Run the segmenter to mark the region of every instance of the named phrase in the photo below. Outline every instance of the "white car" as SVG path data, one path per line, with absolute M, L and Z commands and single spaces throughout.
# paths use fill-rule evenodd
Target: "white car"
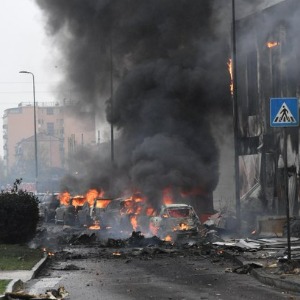
M 192 206 L 187 204 L 168 204 L 166 205 L 162 205 L 161 209 L 158 215 L 150 219 L 150 228 L 152 233 L 163 239 L 170 235 L 172 239 L 178 236 L 178 234 L 191 235 L 195 235 L 198 233 L 200 225 L 200 221 Z

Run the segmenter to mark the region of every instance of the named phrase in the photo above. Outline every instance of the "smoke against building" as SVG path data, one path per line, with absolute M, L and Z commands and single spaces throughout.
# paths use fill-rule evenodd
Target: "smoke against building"
M 115 158 L 113 170 L 111 169 L 109 147 L 102 152 L 81 154 L 80 169 L 84 174 L 83 180 L 88 188 L 95 184 L 106 185 L 116 194 L 132 189 L 145 193 L 155 206 L 159 205 L 160 194 L 164 188 L 170 188 L 174 195 L 188 195 L 198 200 L 203 199 L 208 202 L 208 209 L 212 209 L 211 196 L 218 182 L 219 174 L 219 149 L 210 129 L 218 118 L 224 118 L 223 127 L 227 126 L 232 107 L 230 99 L 229 76 L 227 69 L 227 61 L 229 56 L 228 35 L 220 35 L 218 19 L 219 10 L 225 8 L 211 1 L 158 0 L 148 1 L 119 0 L 109 1 L 75 1 L 68 2 L 56 0 L 49 1 L 37 0 L 37 3 L 44 12 L 46 23 L 46 30 L 60 48 L 65 61 L 65 77 L 61 85 L 63 91 L 67 85 L 72 92 L 72 99 L 76 107 L 94 112 L 103 112 L 103 121 L 113 122 L 114 127 L 119 133 L 115 143 Z M 113 111 L 111 111 L 111 88 L 113 92 Z

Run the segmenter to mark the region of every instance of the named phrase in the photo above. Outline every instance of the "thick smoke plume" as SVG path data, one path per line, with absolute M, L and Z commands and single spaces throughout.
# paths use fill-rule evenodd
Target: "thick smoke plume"
M 110 170 L 110 157 L 109 150 L 102 152 L 108 155 L 86 155 L 80 170 L 86 170 L 85 185 L 97 185 L 118 193 L 128 190 L 138 190 L 146 194 L 156 207 L 161 199 L 160 192 L 168 187 L 178 194 L 205 195 L 212 193 L 218 183 L 219 171 L 219 151 L 211 133 L 211 127 L 218 118 L 229 115 L 232 110 L 229 88 L 229 78 L 227 63 L 230 53 L 228 45 L 229 36 L 218 36 L 218 21 L 221 9 L 228 12 L 228 8 L 209 0 L 74 0 L 70 1 L 52 0 L 36 0 L 38 4 L 45 14 L 48 33 L 54 38 L 64 57 L 66 75 L 61 87 L 71 86 L 73 97 L 79 109 L 83 107 L 92 111 L 106 111 L 106 118 L 119 130 L 119 136 L 115 143 L 115 161 L 114 168 Z M 113 114 L 111 110 L 111 73 L 113 78 Z

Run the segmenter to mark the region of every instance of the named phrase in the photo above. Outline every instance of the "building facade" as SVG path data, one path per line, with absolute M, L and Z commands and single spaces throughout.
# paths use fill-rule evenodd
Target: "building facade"
M 52 103 L 36 103 L 36 128 L 38 167 L 38 176 L 40 182 L 59 177 L 69 169 L 68 158 L 82 147 L 91 147 L 96 144 L 95 121 L 94 117 L 89 114 L 85 113 L 78 115 L 73 114 L 69 106 Z M 21 178 L 25 181 L 34 182 L 35 178 L 35 148 L 34 125 L 34 108 L 32 104 L 26 103 L 20 103 L 18 107 L 5 110 L 3 118 L 3 147 L 4 153 L 3 157 L 7 179 Z
M 285 142 L 286 140 L 287 164 L 288 176 L 287 180 L 290 215 L 299 215 L 298 190 L 297 180 L 299 173 L 299 127 L 275 128 L 270 125 L 270 98 L 299 98 L 300 84 L 300 53 L 299 49 L 300 41 L 298 16 L 300 11 L 298 0 L 289 0 L 285 1 L 274 1 L 270 5 L 241 18 L 236 21 L 236 68 L 238 119 L 238 140 L 241 171 L 241 196 L 251 204 L 251 197 L 259 200 L 251 207 L 262 213 L 284 215 L 286 210 L 286 201 L 285 197 L 282 158 L 285 153 Z

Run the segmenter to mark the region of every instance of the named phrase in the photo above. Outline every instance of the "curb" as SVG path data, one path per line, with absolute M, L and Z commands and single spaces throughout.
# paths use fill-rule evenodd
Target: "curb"
M 284 290 L 296 292 L 300 293 L 300 283 L 290 281 L 285 279 L 281 279 L 277 278 L 274 276 L 266 274 L 263 270 L 253 269 L 250 273 L 252 276 L 262 283 L 266 284 L 267 285 L 276 287 Z
M 259 281 L 264 284 L 271 286 L 288 291 L 291 291 L 300 293 L 300 281 L 299 283 L 290 281 L 282 278 L 279 278 L 275 276 L 267 274 L 264 272 L 263 268 L 259 268 L 261 269 L 252 269 L 250 273 L 251 277 L 252 276 Z M 229 258 L 234 262 L 241 266 L 247 264 L 248 260 L 247 260 L 242 257 L 241 256 L 232 254 L 226 251 L 225 250 L 224 255 L 227 258 Z
M 5 293 L 9 292 L 14 292 L 24 288 L 24 282 L 21 280 L 16 278 L 16 279 L 11 280 L 7 287 L 5 291 Z M 35 278 L 35 277 L 37 274 L 46 263 L 47 259 L 48 259 L 48 255 L 44 255 L 46 256 L 40 260 L 31 270 L 31 275 L 29 279 L 28 280 Z M 5 294 L 4 295 L 0 295 L 0 299 L 7 299 L 5 296 Z

